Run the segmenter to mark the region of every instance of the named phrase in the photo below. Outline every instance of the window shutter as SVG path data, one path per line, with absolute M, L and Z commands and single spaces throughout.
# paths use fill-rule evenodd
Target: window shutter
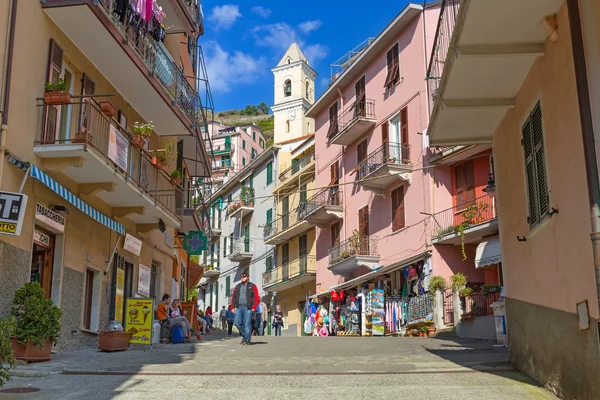
M 340 222 L 337 222 L 332 225 L 331 226 L 331 247 L 333 247 L 339 244 L 340 239 L 339 234 L 340 236 Z
M 549 213 L 549 203 L 545 165 L 544 147 L 543 138 L 542 113 L 539 101 L 531 115 L 531 127 L 533 135 L 533 141 L 536 170 L 537 186 L 539 206 L 540 220 Z
M 398 208 L 398 216 L 399 220 L 398 224 L 399 228 L 403 228 L 406 226 L 405 215 L 405 187 L 403 186 L 399 188 L 398 187 L 398 192 L 397 199 L 399 207 Z
M 338 122 L 337 101 L 330 107 L 329 112 L 329 123 L 330 123 L 327 135 L 328 139 L 335 135 L 338 131 Z
M 474 169 L 474 165 L 473 161 L 470 161 L 465 164 L 464 170 L 465 168 L 465 198 L 466 202 L 471 202 L 475 200 L 475 184 Z
M 48 73 L 47 78 L 49 82 L 52 82 L 59 78 L 62 72 L 62 62 L 63 52 L 62 48 L 58 45 L 54 39 L 50 39 L 49 51 L 48 68 Z
M 456 197 L 456 206 L 462 205 L 465 201 L 465 191 L 466 187 L 465 172 L 465 163 L 460 165 L 456 166 L 454 171 L 455 173 Z
M 272 209 L 268 209 L 266 213 L 266 223 L 269 224 L 272 222 Z
M 267 272 L 272 270 L 272 259 L 271 255 L 268 255 L 266 259 L 266 270 Z
M 368 236 L 369 234 L 368 212 L 369 210 L 368 206 L 366 206 L 359 210 L 359 234 L 362 236 Z
M 330 181 L 329 186 L 334 185 L 339 183 L 339 166 L 338 161 L 335 161 L 330 167 L 330 176 L 331 180 Z
M 226 296 L 229 297 L 231 295 L 230 290 L 230 276 L 227 276 L 226 279 Z
M 226 254 L 227 250 L 227 237 L 224 237 L 223 242 L 223 257 L 226 257 L 227 253 Z
M 91 104 L 90 98 L 83 97 L 81 105 L 81 123 L 82 131 L 86 132 L 90 129 L 92 125 L 92 120 Z M 82 88 L 81 92 L 83 96 L 89 96 L 95 94 L 95 83 L 84 73 L 82 77 Z
M 273 179 L 273 162 L 269 162 L 267 165 L 267 184 L 268 184 L 272 183 Z
M 401 144 L 404 148 L 408 148 L 409 144 L 408 118 L 408 106 L 402 108 L 400 115 L 401 123 Z
M 389 120 L 388 122 L 387 120 L 383 122 L 381 126 L 382 130 L 382 142 L 385 146 L 388 143 L 389 139 Z
M 539 221 L 539 216 L 537 204 L 536 183 L 535 177 L 534 152 L 532 128 L 531 120 L 528 119 L 522 128 L 524 153 L 525 158 L 527 186 L 529 203 L 529 222 L 530 226 L 536 225 Z
M 399 208 L 399 204 L 398 200 L 399 200 L 398 192 L 399 188 L 394 190 L 391 193 L 391 197 L 392 219 L 392 230 L 395 231 L 399 229 L 400 229 L 399 224 L 399 214 L 398 216 Z

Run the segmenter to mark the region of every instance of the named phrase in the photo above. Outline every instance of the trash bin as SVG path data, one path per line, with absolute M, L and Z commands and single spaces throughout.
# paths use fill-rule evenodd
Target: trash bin
M 508 346 L 508 338 L 506 322 L 506 315 L 505 300 L 500 300 L 502 301 L 495 302 L 491 304 L 491 308 L 493 309 L 495 320 L 496 335 L 498 344 Z
M 153 324 L 152 343 L 154 345 L 160 344 L 161 325 L 159 321 L 158 320 L 154 320 Z

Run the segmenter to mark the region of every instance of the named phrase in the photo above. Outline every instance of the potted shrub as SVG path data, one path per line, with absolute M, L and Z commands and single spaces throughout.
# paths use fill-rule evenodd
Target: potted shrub
M 450 278 L 452 282 L 452 292 L 456 292 L 460 290 L 466 286 L 467 282 L 467 277 L 462 273 L 457 273 L 453 275 Z
M 473 292 L 473 289 L 468 287 L 464 287 L 466 288 L 462 288 L 459 292 L 459 297 L 461 297 L 462 298 L 471 296 Z
M 67 87 L 65 81 L 60 78 L 53 82 L 46 82 L 45 87 L 44 99 L 44 103 L 48 105 L 62 105 L 71 103 L 71 94 L 66 91 Z
M 108 100 L 104 100 L 99 102 L 100 107 L 102 112 L 108 117 L 111 118 L 115 115 L 116 111 L 116 109 L 112 103 Z
M 10 338 L 13 332 L 15 323 L 13 316 L 6 319 L 0 319 L 0 387 L 4 386 L 4 383 L 10 380 L 9 370 L 15 366 L 15 361 Z
M 427 332 L 429 337 L 430 336 L 432 335 L 436 332 L 436 328 L 434 324 L 430 324 L 427 328 Z
M 428 288 L 429 293 L 434 294 L 437 290 L 444 291 L 446 286 L 446 279 L 441 276 L 435 275 L 431 277 L 429 281 Z
M 474 313 L 470 312 L 468 313 L 461 314 L 461 319 L 464 320 L 470 320 L 474 318 Z
M 242 186 L 241 191 L 241 196 L 240 198 L 243 203 L 243 204 L 247 205 L 251 207 L 253 206 L 254 198 L 254 190 L 252 187 L 246 186 Z
M 171 181 L 173 185 L 178 186 L 182 183 L 183 177 L 183 175 L 181 171 L 177 169 L 171 173 Z
M 131 142 L 133 147 L 137 149 L 141 149 L 145 147 L 146 141 L 154 130 L 154 126 L 152 121 L 148 122 L 150 123 L 145 123 L 135 122 L 130 128 L 133 135 Z
M 15 321 L 14 335 L 10 338 L 16 359 L 27 361 L 49 361 L 52 347 L 57 340 L 60 332 L 60 320 L 62 313 L 52 300 L 44 298 L 44 291 L 37 282 L 27 283 L 20 289 L 15 292 L 11 313 Z
M 119 321 L 109 321 L 105 326 L 103 330 L 99 332 L 99 343 L 98 348 L 102 351 L 108 352 L 123 351 L 128 349 L 130 340 L 133 333 L 124 331 L 123 327 Z
M 427 337 L 427 330 L 428 330 L 427 326 L 422 326 L 420 329 L 420 337 Z
M 152 157 L 152 162 L 157 168 L 162 169 L 167 166 L 175 153 L 175 141 L 168 141 L 165 145 L 164 149 L 154 151 L 159 155 Z

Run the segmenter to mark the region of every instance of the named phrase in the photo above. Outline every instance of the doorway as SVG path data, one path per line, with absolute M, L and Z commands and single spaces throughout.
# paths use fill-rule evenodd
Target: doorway
M 36 225 L 34 231 L 30 282 L 38 282 L 44 291 L 44 295 L 46 299 L 51 298 L 52 280 L 53 272 L 55 236 L 42 228 Z

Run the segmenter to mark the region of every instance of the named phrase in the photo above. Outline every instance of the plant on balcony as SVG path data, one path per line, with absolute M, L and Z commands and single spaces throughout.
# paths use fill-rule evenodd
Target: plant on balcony
M 495 293 L 501 291 L 501 287 L 497 285 L 491 285 L 485 284 L 482 289 L 482 294 L 483 298 L 487 299 L 491 293 Z
M 184 177 L 182 172 L 178 169 L 177 169 L 173 171 L 172 172 L 170 176 L 171 176 L 171 183 L 176 186 L 178 186 L 182 183 L 183 177 Z
M 130 127 L 131 131 L 134 135 L 131 141 L 132 145 L 137 149 L 142 149 L 145 145 L 147 140 L 150 136 L 154 129 L 154 126 L 152 120 L 148 123 L 144 123 L 136 122 Z
M 112 118 L 115 114 L 116 113 L 116 109 L 110 100 L 104 100 L 99 102 L 99 103 L 101 110 L 107 117 Z
M 428 290 L 430 294 L 434 294 L 437 290 L 444 291 L 446 286 L 446 281 L 444 277 L 437 275 L 435 275 L 430 278 L 428 286 Z
M 459 293 L 459 297 L 463 298 L 471 296 L 473 292 L 473 289 L 468 287 L 463 287 L 465 288 L 460 289 L 458 293 Z
M 46 82 L 45 84 L 44 103 L 47 105 L 62 105 L 71 103 L 71 94 L 66 91 L 67 87 L 65 81 L 60 78 L 52 82 Z
M 240 198 L 243 203 L 248 206 L 252 207 L 254 203 L 254 196 L 255 196 L 253 188 L 248 186 L 242 186 L 241 190 L 241 194 Z
M 456 273 L 450 277 L 452 284 L 452 292 L 456 292 L 460 290 L 466 286 L 467 282 L 467 277 L 462 273 Z
M 233 202 L 228 206 L 227 211 L 228 215 L 232 213 L 236 210 L 240 208 L 243 204 L 242 202 L 236 201 L 237 202 Z
M 153 152 L 158 154 L 152 158 L 152 162 L 156 167 L 161 169 L 168 165 L 176 153 L 175 146 L 175 141 L 172 140 L 165 143 L 165 149 L 155 150 Z

